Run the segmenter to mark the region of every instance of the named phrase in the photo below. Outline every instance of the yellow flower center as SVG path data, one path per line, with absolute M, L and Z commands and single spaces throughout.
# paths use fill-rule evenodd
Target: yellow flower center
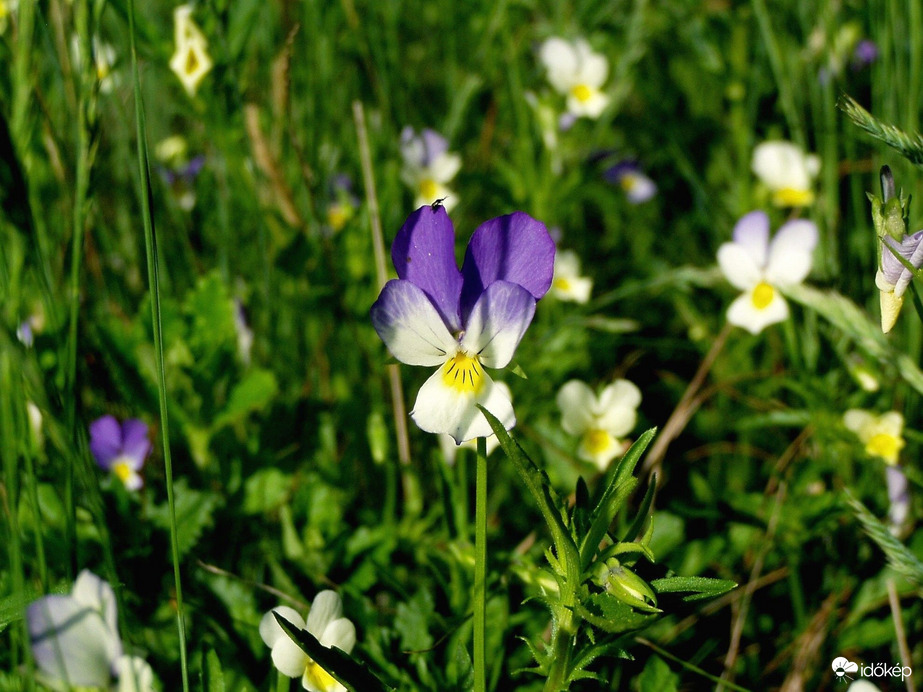
M 340 231 L 346 224 L 354 215 L 353 208 L 348 205 L 340 203 L 333 203 L 328 207 L 327 214 L 327 219 L 328 223 L 334 231 Z
M 304 675 L 304 681 L 311 683 L 314 688 L 327 691 L 335 689 L 338 684 L 337 680 L 328 673 L 322 667 L 312 660 L 308 661 Z M 308 685 L 303 685 L 306 689 Z
M 459 352 L 453 357 L 447 361 L 443 368 L 443 381 L 444 385 L 453 389 L 460 393 L 479 393 L 483 387 L 484 381 L 484 373 L 478 361 L 477 356 L 470 356 L 463 352 Z
M 896 463 L 899 451 L 904 446 L 904 442 L 901 438 L 885 433 L 877 433 L 870 438 L 867 443 L 865 449 L 870 456 L 880 457 L 891 464 Z
M 438 188 L 436 182 L 431 179 L 425 179 L 419 183 L 419 193 L 421 197 L 427 200 L 435 200 L 438 193 Z
M 619 183 L 624 192 L 630 192 L 637 187 L 638 180 L 636 176 L 629 173 L 624 175 L 620 178 Z
M 117 461 L 112 465 L 111 470 L 119 479 L 123 484 L 127 484 L 128 480 L 132 476 L 133 472 L 128 463 L 124 461 Z
M 187 55 L 184 69 L 186 74 L 190 75 L 194 74 L 199 67 L 199 61 L 194 49 L 189 48 Z
M 772 200 L 774 205 L 782 207 L 800 207 L 810 205 L 814 200 L 814 193 L 810 190 L 803 190 L 792 188 L 782 188 L 774 192 Z
M 569 292 L 572 288 L 571 282 L 566 278 L 560 277 L 554 279 L 554 286 L 556 290 L 563 292 Z
M 598 429 L 590 429 L 584 434 L 583 441 L 583 445 L 586 451 L 591 455 L 596 456 L 606 451 L 611 446 L 611 437 L 606 431 Z
M 593 94 L 591 88 L 583 84 L 574 86 L 571 90 L 571 94 L 580 102 L 584 103 L 590 100 Z
M 773 301 L 775 290 L 771 285 L 765 282 L 760 282 L 753 290 L 751 297 L 752 303 L 755 308 L 759 310 L 765 309 Z

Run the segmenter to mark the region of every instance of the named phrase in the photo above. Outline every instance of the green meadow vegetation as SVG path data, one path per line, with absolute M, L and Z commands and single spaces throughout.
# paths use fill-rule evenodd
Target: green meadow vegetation
M 592 691 L 906 689 L 923 686 L 923 466 L 923 330 L 921 217 L 923 10 L 915 2 L 840 0 L 495 0 L 200 0 L 186 5 L 128 0 L 0 0 L 0 690 L 357 690 Z

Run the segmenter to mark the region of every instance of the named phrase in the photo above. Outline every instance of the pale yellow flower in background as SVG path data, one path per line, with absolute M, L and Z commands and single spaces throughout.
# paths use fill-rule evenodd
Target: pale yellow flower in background
M 194 96 L 201 81 L 214 65 L 207 51 L 207 40 L 192 18 L 192 5 L 181 5 L 174 10 L 175 36 L 176 49 L 170 61 L 170 67 L 178 77 L 189 95 Z
M 580 275 L 580 261 L 578 255 L 573 250 L 564 250 L 556 253 L 554 264 L 554 276 L 550 292 L 560 300 L 581 303 L 585 303 L 589 300 L 593 283 L 591 278 Z
M 548 79 L 554 89 L 567 97 L 566 106 L 568 113 L 576 117 L 598 118 L 609 104 L 609 96 L 602 91 L 602 87 L 608 75 L 608 62 L 602 54 L 594 52 L 586 40 L 578 39 L 572 42 L 556 37 L 545 40 L 539 50 L 539 58 L 546 70 Z
M 606 386 L 598 396 L 587 384 L 578 380 L 570 380 L 559 390 L 556 400 L 562 415 L 562 427 L 567 433 L 579 437 L 578 457 L 595 464 L 600 471 L 605 471 L 612 459 L 624 452 L 626 444 L 621 438 L 632 430 L 636 424 L 637 414 L 636 410 L 641 400 L 641 391 L 632 383 L 622 378 Z
M 820 170 L 820 160 L 817 155 L 806 153 L 798 146 L 789 141 L 764 141 L 753 150 L 752 170 L 756 175 L 771 191 L 773 204 L 782 207 L 802 207 L 812 204 L 814 200 L 813 182 Z
M 844 415 L 843 420 L 845 427 L 856 434 L 864 445 L 866 453 L 870 456 L 881 458 L 888 464 L 892 465 L 897 464 L 900 451 L 905 445 L 902 435 L 904 420 L 902 414 L 894 411 L 888 412 L 879 416 L 869 411 L 860 409 L 850 409 Z

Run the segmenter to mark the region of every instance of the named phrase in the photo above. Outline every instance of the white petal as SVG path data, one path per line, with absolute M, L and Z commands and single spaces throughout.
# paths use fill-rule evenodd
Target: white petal
M 755 307 L 751 291 L 746 292 L 733 301 L 729 307 L 727 313 L 728 322 L 734 325 L 742 327 L 754 334 L 760 333 L 766 326 L 783 321 L 788 317 L 788 305 L 777 289 L 773 295 L 771 302 L 765 307 L 761 309 Z
M 604 56 L 589 49 L 588 45 L 584 44 L 584 46 L 577 49 L 581 54 L 581 61 L 577 77 L 578 82 L 597 89 L 601 87 L 605 82 L 608 74 L 608 62 Z
M 286 606 L 279 606 L 268 612 L 262 618 L 259 627 L 259 633 L 264 643 L 269 647 L 273 647 L 280 638 L 288 638 L 288 636 L 278 623 L 273 615 L 273 612 L 277 613 L 298 628 L 305 629 L 305 622 L 299 613 L 290 607 Z
M 757 267 L 762 268 L 766 266 L 768 253 L 770 224 L 768 215 L 761 211 L 755 211 L 744 215 L 736 222 L 732 235 L 733 242 L 747 250 Z
M 288 677 L 295 678 L 303 675 L 310 659 L 297 644 L 294 643 L 288 636 L 283 633 L 283 638 L 278 639 L 272 648 L 272 652 L 271 656 L 273 663 L 279 672 Z
M 515 426 L 515 416 L 511 402 L 502 389 L 497 387 L 486 372 L 481 372 L 481 387 L 478 393 L 458 390 L 445 384 L 441 367 L 422 386 L 417 396 L 411 415 L 418 426 L 426 432 L 450 434 L 458 443 L 477 437 L 487 437 L 493 433 L 486 419 L 476 407 L 476 403 L 480 403 L 504 424 L 506 430 Z
M 540 60 L 546 68 L 549 81 L 558 92 L 566 93 L 575 83 L 578 66 L 578 55 L 573 46 L 566 40 L 559 38 L 552 38 L 545 41 L 540 48 L 539 53 Z
M 641 400 L 641 392 L 634 384 L 626 380 L 618 380 L 605 388 L 599 398 L 599 406 L 600 414 L 597 419 L 600 428 L 617 437 L 622 437 L 628 433 L 634 428 L 637 418 L 636 410 Z
M 306 630 L 314 636 L 320 639 L 326 628 L 331 622 L 341 617 L 342 613 L 342 600 L 336 592 L 331 590 L 325 590 L 318 593 L 313 602 L 307 617 Z
M 749 290 L 763 279 L 762 272 L 755 262 L 750 252 L 743 246 L 737 243 L 730 242 L 722 244 L 719 248 L 717 256 L 718 264 L 729 283 L 736 288 L 743 290 Z
M 122 648 L 118 629 L 116 597 L 110 584 L 85 568 L 78 574 L 73 587 L 72 596 L 77 602 L 98 612 L 102 618 L 107 630 L 107 635 L 104 642 L 109 661 L 113 663 L 122 655 Z
M 811 186 L 811 181 L 819 166 L 816 162 L 810 161 L 801 148 L 791 142 L 781 141 L 768 141 L 755 147 L 751 170 L 771 189 L 776 190 L 787 188 L 798 190 L 808 190 Z
M 329 623 L 323 632 L 323 636 L 319 638 L 320 643 L 328 648 L 333 647 L 337 648 L 348 654 L 352 651 L 356 641 L 356 631 L 355 626 L 348 618 L 339 618 Z
M 467 321 L 466 332 L 459 347 L 468 354 L 477 354 L 482 365 L 491 368 L 502 368 L 509 364 L 521 339 L 534 316 L 536 302 L 534 297 L 526 288 L 508 281 L 498 280 L 489 285 L 480 296 L 472 309 Z
M 447 183 L 451 181 L 459 171 L 462 163 L 461 158 L 458 154 L 446 153 L 434 160 L 430 165 L 430 173 L 433 181 L 437 183 Z
M 589 444 L 588 435 L 584 435 L 581 439 L 577 454 L 579 458 L 591 462 L 597 466 L 600 471 L 605 471 L 609 464 L 614 458 L 622 453 L 624 446 L 621 442 L 609 433 L 604 431 L 596 431 L 596 433 L 604 435 L 604 439 L 595 438 L 591 444 Z
M 151 666 L 142 658 L 135 656 L 121 656 L 117 661 L 115 666 L 118 678 L 118 692 L 154 692 L 154 675 Z
M 410 365 L 434 366 L 444 363 L 448 352 L 458 346 L 435 307 L 421 288 L 406 280 L 392 280 L 387 283 L 370 312 L 373 325 L 390 352 L 397 360 Z
M 562 386 L 557 395 L 556 402 L 562 414 L 562 427 L 567 433 L 577 436 L 581 435 L 594 425 L 594 412 L 598 404 L 596 396 L 592 389 L 582 381 L 572 380 Z
M 901 437 L 904 421 L 902 414 L 895 411 L 890 411 L 880 416 L 878 420 L 878 432 L 897 438 Z
M 567 111 L 577 117 L 585 117 L 593 119 L 598 118 L 609 104 L 609 97 L 603 92 L 596 89 L 592 89 L 590 97 L 586 100 L 581 100 L 576 97 L 572 93 L 568 95 L 567 104 Z
M 876 417 L 868 411 L 860 409 L 851 409 L 846 411 L 843 417 L 843 422 L 846 428 L 855 433 L 859 437 L 862 442 L 866 442 L 871 436 L 869 432 L 875 423 Z
M 766 278 L 772 284 L 782 286 L 800 284 L 811 271 L 814 248 L 819 240 L 816 224 L 806 220 L 793 220 L 783 225 L 777 232 L 770 246 L 768 263 L 766 269 Z

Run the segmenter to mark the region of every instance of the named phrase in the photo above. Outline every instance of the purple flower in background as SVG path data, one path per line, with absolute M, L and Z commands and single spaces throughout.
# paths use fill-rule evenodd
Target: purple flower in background
M 130 419 L 121 424 L 110 414 L 96 420 L 90 426 L 90 449 L 100 467 L 106 471 L 110 471 L 130 490 L 139 490 L 143 485 L 143 481 L 139 473 L 151 448 L 147 424 L 137 419 Z
M 889 502 L 889 515 L 890 527 L 893 534 L 899 534 L 909 515 L 910 501 L 907 478 L 900 465 L 889 465 L 885 468 Z
M 603 174 L 605 181 L 621 186 L 631 204 L 639 204 L 649 200 L 657 193 L 657 187 L 655 182 L 643 173 L 638 163 L 631 160 L 623 160 L 606 170 Z
M 449 152 L 447 139 L 432 129 L 424 129 L 418 134 L 408 125 L 402 130 L 400 144 L 401 153 L 404 163 L 401 175 L 403 180 L 414 192 L 416 205 L 431 204 L 440 199 L 444 201 L 444 205 L 449 211 L 458 202 L 457 195 L 447 186 L 461 168 L 461 157 L 457 154 Z
M 860 69 L 869 65 L 877 60 L 879 54 L 879 50 L 875 42 L 869 39 L 864 39 L 858 42 L 853 52 L 852 67 L 856 70 Z
M 471 236 L 461 271 L 457 267 L 454 251 L 455 239 L 453 226 L 444 207 L 423 206 L 410 215 L 395 238 L 391 254 L 399 279 L 387 282 L 371 311 L 372 324 L 394 358 L 406 364 L 439 368 L 420 388 L 411 416 L 420 428 L 428 432 L 449 434 L 459 443 L 493 433 L 475 404 L 482 404 L 509 429 L 516 423 L 510 398 L 496 385 L 483 368 L 502 368 L 508 365 L 534 314 L 536 303 L 549 289 L 553 275 L 555 246 L 545 226 L 522 211 L 485 221 Z

